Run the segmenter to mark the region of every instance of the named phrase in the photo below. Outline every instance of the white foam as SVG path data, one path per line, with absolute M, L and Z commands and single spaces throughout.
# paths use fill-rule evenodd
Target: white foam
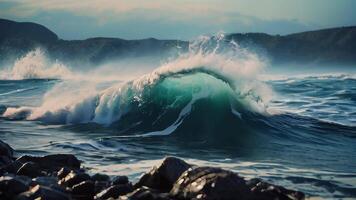
M 99 81 L 93 81 L 87 78 L 79 78 L 86 75 L 76 76 L 76 80 L 67 80 L 57 85 L 44 96 L 42 105 L 34 108 L 26 108 L 30 113 L 26 118 L 30 120 L 41 120 L 49 122 L 62 123 L 79 123 L 94 122 L 102 124 L 109 124 L 120 119 L 120 117 L 130 110 L 129 103 L 132 99 L 128 99 L 128 89 L 136 94 L 132 97 L 140 103 L 142 90 L 148 86 L 154 84 L 163 76 L 181 72 L 193 69 L 204 69 L 213 72 L 233 81 L 233 85 L 237 96 L 241 97 L 248 108 L 260 112 L 264 112 L 270 98 L 270 94 L 271 90 L 265 85 L 257 80 L 257 76 L 264 67 L 264 62 L 260 60 L 257 56 L 241 48 L 234 42 L 226 43 L 221 35 L 214 40 L 216 44 L 211 48 L 211 40 L 205 37 L 192 43 L 189 52 L 181 55 L 177 58 L 167 62 L 158 68 L 149 73 L 137 78 L 130 82 L 116 84 L 107 89 L 98 89 L 97 85 Z M 195 95 L 191 101 L 184 108 L 177 119 L 172 125 L 161 131 L 145 134 L 148 135 L 162 135 L 169 134 L 179 126 L 185 116 L 190 112 L 192 104 L 199 98 L 206 97 L 200 93 Z M 26 63 L 25 60 L 39 60 L 34 63 L 41 63 L 43 55 L 39 50 L 23 59 L 22 63 Z M 61 72 L 61 70 L 48 69 L 42 64 L 37 64 L 39 72 L 34 74 L 39 77 L 52 71 Z M 3 116 L 9 116 L 14 115 L 25 108 L 8 108 Z M 20 77 L 28 76 L 28 73 L 16 73 Z M 212 88 L 205 88 L 209 90 Z
M 0 79 L 11 80 L 34 79 L 57 79 L 64 78 L 72 76 L 72 72 L 64 65 L 57 61 L 51 62 L 47 59 L 44 52 L 39 48 L 31 51 L 21 58 L 16 60 L 13 66 L 4 70 L 0 71 Z

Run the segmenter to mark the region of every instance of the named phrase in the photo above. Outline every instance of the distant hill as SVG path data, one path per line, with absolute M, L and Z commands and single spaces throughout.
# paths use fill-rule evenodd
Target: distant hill
M 37 47 L 40 47 L 46 50 L 49 56 L 53 59 L 58 59 L 64 62 L 69 62 L 72 64 L 97 64 L 112 59 L 119 59 L 123 57 L 136 56 L 134 57 L 148 56 L 152 55 L 164 57 L 169 55 L 174 48 L 179 44 L 182 48 L 183 51 L 188 49 L 188 42 L 173 40 L 159 40 L 152 38 L 137 40 L 127 40 L 116 38 L 92 38 L 84 40 L 63 40 L 58 38 L 57 35 L 45 27 L 39 24 L 18 22 L 8 20 L 0 19 L 0 63 L 9 60 L 13 60 L 25 54 L 29 51 Z
M 45 27 L 41 25 L 35 23 L 23 22 L 16 22 L 4 19 L 0 19 L 0 58 L 2 62 L 5 59 L 15 58 L 31 50 L 35 46 L 46 46 L 58 41 L 57 35 Z
M 273 63 L 325 63 L 356 64 L 356 26 L 351 27 L 345 27 L 319 30 L 297 33 L 283 36 L 275 35 L 270 35 L 262 33 L 248 33 L 244 34 L 238 33 L 229 35 L 227 39 L 232 39 L 241 45 L 252 49 L 266 53 Z
M 49 43 L 54 42 L 58 40 L 58 36 L 54 33 L 45 27 L 41 25 L 35 23 L 25 22 L 16 22 L 8 20 L 2 19 L 0 19 L 0 41 L 3 42 L 6 40 L 26 40 L 34 42 L 43 43 Z
M 138 40 L 127 40 L 116 38 L 92 38 L 84 40 L 63 40 L 58 38 L 57 35 L 45 27 L 39 24 L 23 22 L 16 22 L 4 19 L 0 19 L 0 64 L 5 60 L 14 59 L 23 55 L 30 50 L 36 47 L 41 47 L 47 50 L 51 58 L 78 64 L 83 63 L 97 64 L 112 59 L 119 59 L 123 57 L 133 56 L 136 57 L 153 55 L 164 57 L 168 55 L 176 49 L 177 44 L 181 47 L 180 51 L 187 51 L 189 43 L 185 41 L 169 40 L 158 40 L 153 38 Z M 296 64 L 315 63 L 319 63 L 352 65 L 356 64 L 356 27 L 343 27 L 313 31 L 292 34 L 283 36 L 277 35 L 271 35 L 263 33 L 237 33 L 227 35 L 226 39 L 236 41 L 242 46 L 268 57 L 273 64 L 279 64 L 292 63 Z

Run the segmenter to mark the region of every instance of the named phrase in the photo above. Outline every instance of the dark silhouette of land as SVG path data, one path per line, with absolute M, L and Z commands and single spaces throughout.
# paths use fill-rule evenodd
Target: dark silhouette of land
M 0 63 L 6 60 L 12 60 L 27 53 L 29 51 L 37 47 L 41 47 L 46 50 L 49 56 L 53 59 L 57 59 L 65 62 L 98 64 L 109 60 L 118 59 L 123 57 L 160 56 L 164 57 L 177 50 L 177 46 L 180 46 L 179 51 L 184 51 L 188 50 L 189 42 L 185 41 L 171 40 L 160 40 L 152 38 L 136 40 L 128 40 L 116 38 L 91 38 L 83 40 L 61 40 L 55 33 L 43 26 L 35 23 L 9 21 L 11 20 L 0 19 Z M 328 64 L 351 65 L 356 64 L 356 26 L 351 27 L 343 27 L 304 32 L 286 35 L 271 35 L 263 33 L 236 33 L 227 35 L 226 39 L 236 41 L 242 46 L 267 57 L 274 64 L 284 64 L 288 63 L 297 64 Z

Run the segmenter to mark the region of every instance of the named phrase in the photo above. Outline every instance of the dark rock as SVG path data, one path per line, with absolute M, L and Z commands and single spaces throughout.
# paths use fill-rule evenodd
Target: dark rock
M 55 185 L 50 185 L 49 187 L 55 190 L 66 194 L 70 194 L 71 192 L 71 188 L 65 188 L 57 184 L 53 184 Z
M 0 166 L 5 166 L 11 163 L 12 161 L 10 158 L 10 157 L 2 155 L 0 157 Z
M 96 195 L 94 199 L 102 200 L 110 198 L 118 198 L 119 196 L 127 194 L 133 191 L 133 188 L 131 184 L 128 184 L 124 185 L 114 185 L 105 190 L 102 191 Z
M 194 167 L 196 168 L 191 168 L 182 174 L 180 178 L 176 182 L 170 193 L 173 198 L 184 199 L 203 199 L 207 200 L 214 199 L 234 199 L 238 197 L 240 199 L 250 199 L 249 190 L 244 179 L 236 174 L 230 171 L 224 170 L 220 168 L 206 167 Z
M 6 143 L 0 140 L 0 168 L 2 168 L 10 164 L 11 164 L 13 155 L 13 149 Z M 0 171 L 1 174 L 4 174 L 6 171 L 2 169 Z
M 90 176 L 88 174 L 80 172 L 71 171 L 67 176 L 59 181 L 59 185 L 70 187 L 72 187 L 72 186 L 80 183 L 84 181 L 90 180 Z
M 80 183 L 73 186 L 72 191 L 72 195 L 77 199 L 93 199 L 94 194 L 95 196 L 94 190 L 95 192 L 95 185 L 93 181 L 84 181 Z
M 58 184 L 58 179 L 56 177 L 46 176 L 42 176 L 40 177 L 39 177 L 32 179 L 32 181 L 31 185 L 33 186 L 37 185 L 46 186 L 52 187 L 53 186 L 57 186 Z
M 42 169 L 49 171 L 57 171 L 61 169 L 63 167 L 65 167 L 73 169 L 79 169 L 80 167 L 80 162 L 74 155 L 68 154 L 52 154 L 54 155 L 49 155 L 41 157 L 26 156 L 22 156 L 16 160 L 22 163 L 31 162 L 37 163 L 40 167 Z
M 176 180 L 179 178 L 182 173 L 191 167 L 191 165 L 180 159 L 173 157 L 166 157 L 163 161 L 160 166 L 156 167 L 153 168 L 150 172 L 143 175 L 138 182 L 138 183 L 135 184 L 135 188 L 138 188 L 142 186 L 145 186 L 165 192 L 169 192 L 171 189 Z
M 17 172 L 18 175 L 22 175 L 27 176 L 32 178 L 37 177 L 42 175 L 41 170 L 38 164 L 31 162 L 25 162 L 27 163 L 23 164 Z
M 13 156 L 13 149 L 6 143 L 0 140 L 0 156 L 5 156 L 9 158 L 12 158 Z
M 11 173 L 16 174 L 18 170 L 22 167 L 23 163 L 22 163 L 18 161 L 14 161 L 7 165 L 2 167 L 1 170 L 3 172 Z
M 90 178 L 94 181 L 109 181 L 110 179 L 111 178 L 107 175 L 98 173 L 96 174 L 95 174 Z
M 71 171 L 69 168 L 63 167 L 57 172 L 57 175 L 58 179 L 62 179 L 66 177 Z
M 119 200 L 128 200 L 126 199 L 135 200 L 169 200 L 169 194 L 167 193 L 159 193 L 159 191 L 143 186 L 143 187 L 137 189 L 131 193 L 128 194 L 119 198 Z
M 95 181 L 95 194 L 96 194 L 104 190 L 105 189 L 110 186 L 109 182 L 105 181 Z
M 115 176 L 112 180 L 112 184 L 114 185 L 127 184 L 129 183 L 129 180 L 127 176 Z
M 66 194 L 59 190 L 56 190 L 56 189 L 44 186 L 36 185 L 28 191 L 22 193 L 18 195 L 16 199 L 19 200 L 31 200 L 35 199 L 54 200 L 70 200 L 70 199 L 69 195 Z
M 30 179 L 23 177 L 17 176 L 19 177 L 7 176 L 3 176 L 1 177 L 0 178 L 0 199 L 10 199 L 14 197 L 18 194 L 28 190 L 29 186 Z
M 305 195 L 302 193 L 297 191 L 289 190 L 283 187 L 270 184 L 259 179 L 251 179 L 251 180 L 247 182 L 247 184 L 251 191 L 253 195 L 253 199 L 264 200 L 274 199 L 285 200 L 300 200 L 305 198 Z

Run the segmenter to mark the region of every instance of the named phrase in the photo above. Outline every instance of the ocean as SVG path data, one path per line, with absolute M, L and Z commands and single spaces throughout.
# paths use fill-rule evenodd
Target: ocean
M 76 70 L 57 61 L 49 63 L 44 53 L 38 49 L 17 60 L 13 65 L 4 67 L 0 73 L 0 139 L 10 144 L 19 154 L 44 155 L 54 153 L 72 153 L 83 161 L 83 165 L 92 173 L 103 172 L 113 175 L 124 174 L 135 180 L 167 155 L 180 157 L 191 163 L 199 165 L 217 166 L 235 171 L 245 177 L 250 178 L 259 177 L 270 182 L 304 192 L 309 197 L 336 198 L 356 198 L 356 75 L 351 73 L 328 74 L 284 75 L 269 74 L 265 62 L 254 54 L 240 48 L 235 44 L 225 47 L 208 48 L 200 43 L 190 51 L 150 69 L 145 69 L 140 75 L 130 76 L 119 70 L 109 73 L 100 73 L 100 66 L 93 70 Z

